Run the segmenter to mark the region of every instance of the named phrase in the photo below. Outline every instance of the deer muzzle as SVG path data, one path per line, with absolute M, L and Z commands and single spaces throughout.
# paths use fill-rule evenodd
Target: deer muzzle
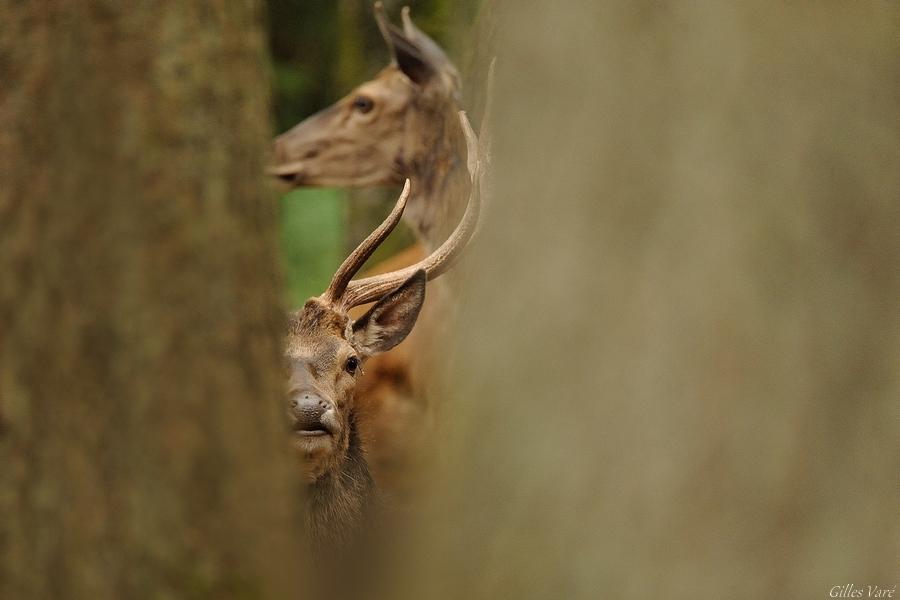
M 310 390 L 292 392 L 288 400 L 289 413 L 293 422 L 293 429 L 300 437 L 313 437 L 338 434 L 340 427 L 336 414 L 336 409 L 332 403 Z

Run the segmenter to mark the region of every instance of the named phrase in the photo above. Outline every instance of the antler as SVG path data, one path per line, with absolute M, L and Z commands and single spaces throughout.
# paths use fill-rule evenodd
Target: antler
M 393 209 L 383 223 L 366 238 L 359 245 L 338 268 L 328 288 L 321 297 L 326 301 L 335 304 L 341 303 L 350 281 L 355 274 L 388 236 L 399 222 L 406 205 L 410 192 L 410 180 L 406 179 L 403 189 Z
M 428 281 L 434 279 L 449 269 L 469 242 L 476 228 L 480 212 L 480 174 L 481 166 L 477 139 L 464 111 L 459 111 L 459 118 L 466 140 L 468 156 L 467 165 L 471 180 L 470 195 L 464 215 L 454 231 L 443 244 L 430 255 L 418 263 L 399 270 L 354 281 L 349 280 L 395 226 L 403 211 L 409 191 L 409 179 L 395 207 L 384 223 L 357 248 L 339 269 L 323 298 L 334 303 L 339 303 L 347 309 L 378 299 L 393 290 L 419 270 L 425 270 Z

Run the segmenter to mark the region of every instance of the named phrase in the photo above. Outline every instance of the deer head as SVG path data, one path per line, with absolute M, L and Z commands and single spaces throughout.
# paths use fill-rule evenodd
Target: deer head
M 374 79 L 364 83 L 333 105 L 315 114 L 276 138 L 274 145 L 275 164 L 268 171 L 295 186 L 350 186 L 398 185 L 414 171 L 422 153 L 433 153 L 436 147 L 447 146 L 459 141 L 456 117 L 460 85 L 458 73 L 439 46 L 412 23 L 407 6 L 402 12 L 403 30 L 387 21 L 381 2 L 375 4 L 375 17 L 393 59 Z M 445 130 L 443 123 L 454 126 L 452 130 Z
M 426 281 L 436 278 L 451 266 L 474 233 L 480 210 L 478 189 L 479 167 L 475 137 L 464 114 L 459 113 L 470 151 L 469 169 L 473 183 L 465 213 L 451 236 L 436 250 L 420 262 L 400 270 L 352 281 L 354 275 L 399 222 L 410 193 L 410 180 L 406 182 L 395 207 L 385 221 L 353 251 L 336 272 L 327 290 L 320 296 L 308 300 L 302 309 L 291 316 L 285 352 L 289 371 L 287 410 L 293 430 L 295 447 L 300 451 L 308 481 L 313 482 L 329 475 L 339 475 L 347 464 L 348 459 L 360 461 L 354 416 L 354 391 L 361 368 L 367 358 L 390 349 L 402 341 L 413 328 L 424 299 Z M 373 301 L 375 305 L 357 321 L 351 320 L 349 309 Z

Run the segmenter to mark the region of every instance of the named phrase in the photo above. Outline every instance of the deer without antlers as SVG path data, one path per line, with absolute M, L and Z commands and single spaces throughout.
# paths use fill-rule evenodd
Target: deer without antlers
M 473 234 L 480 210 L 478 184 L 473 185 L 466 211 L 454 232 L 441 247 L 420 262 L 404 269 L 356 280 L 351 278 L 398 223 L 411 192 L 408 179 L 395 206 L 385 221 L 356 248 L 338 269 L 326 291 L 319 297 L 312 298 L 290 318 L 285 353 L 289 370 L 287 405 L 296 447 L 300 454 L 306 480 L 309 485 L 308 528 L 313 542 L 327 549 L 338 549 L 352 543 L 376 502 L 375 487 L 364 456 L 357 425 L 354 393 L 362 364 L 367 358 L 391 349 L 403 340 L 413 328 L 425 298 L 426 280 L 434 279 L 448 270 Z M 374 305 L 360 318 L 353 321 L 349 312 L 351 308 L 373 301 Z M 473 157 L 476 150 L 474 135 L 465 123 L 466 132 Z M 473 182 L 478 176 L 478 164 L 472 161 Z
M 458 122 L 460 79 L 456 69 L 438 45 L 412 23 L 408 7 L 402 11 L 403 30 L 389 22 L 379 1 L 375 6 L 375 17 L 393 59 L 374 79 L 364 83 L 333 105 L 311 116 L 275 139 L 274 148 L 276 163 L 268 171 L 295 186 L 337 186 L 360 187 L 383 185 L 399 185 L 408 177 L 416 191 L 404 216 L 428 252 L 440 245 L 452 229 L 464 207 L 469 179 L 464 166 L 465 144 Z

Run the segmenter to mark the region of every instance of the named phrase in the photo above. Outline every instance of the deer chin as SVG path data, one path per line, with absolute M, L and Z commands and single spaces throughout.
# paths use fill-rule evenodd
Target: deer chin
M 334 450 L 334 437 L 326 433 L 294 432 L 293 436 L 293 444 L 303 455 L 305 459 L 315 460 L 331 454 Z
M 297 451 L 304 471 L 308 479 L 316 479 L 329 469 L 331 464 L 335 462 L 342 449 L 342 427 L 337 418 L 336 411 L 332 409 L 325 412 L 320 419 L 313 422 L 295 422 L 292 433 L 292 444 Z
M 298 457 L 304 477 L 308 482 L 312 482 L 328 471 L 328 467 L 333 461 L 338 448 L 335 436 L 323 431 L 312 432 L 308 431 L 295 431 L 292 435 L 292 445 L 298 452 Z

